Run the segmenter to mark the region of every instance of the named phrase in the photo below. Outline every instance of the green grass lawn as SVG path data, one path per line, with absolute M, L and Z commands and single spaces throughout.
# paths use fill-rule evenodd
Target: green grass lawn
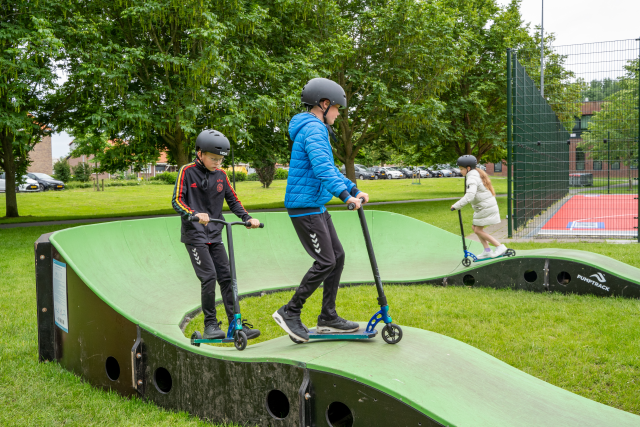
M 171 205 L 173 186 L 165 185 L 141 185 L 134 187 L 111 187 L 102 192 L 97 192 L 91 189 L 68 190 L 57 192 L 51 191 L 40 193 L 21 193 L 17 195 L 20 218 L 2 218 L 5 214 L 5 193 L 0 193 L 0 223 L 30 222 L 56 220 L 171 214 L 175 213 Z M 389 201 L 455 197 L 461 196 L 464 190 L 463 180 L 454 178 L 442 178 L 438 179 L 423 179 L 421 185 L 413 185 L 410 179 L 394 180 L 358 181 L 358 187 L 371 195 L 371 201 Z M 237 192 L 240 199 L 248 210 L 270 208 L 284 208 L 284 197 L 286 181 L 276 181 L 267 189 L 262 188 L 260 182 L 237 182 Z M 506 193 L 506 178 L 494 178 L 493 182 L 498 193 Z M 342 204 L 337 198 L 330 203 Z
M 472 345 L 534 376 L 594 400 L 640 415 L 640 399 L 637 393 L 640 375 L 640 327 L 640 300 L 553 294 L 543 294 L 485 289 L 388 286 L 387 290 L 394 319 L 400 324 L 422 328 L 447 335 Z M 130 399 L 96 389 L 54 363 L 37 363 L 37 331 L 33 243 L 41 234 L 63 228 L 49 226 L 0 230 L 0 391 L 0 425 L 122 425 L 201 426 L 210 425 L 183 413 L 168 412 L 136 399 Z M 271 313 L 290 298 L 290 291 L 242 301 L 243 314 L 263 331 L 257 342 L 283 335 L 270 318 Z M 452 232 L 457 232 L 457 214 L 448 211 L 451 201 L 379 206 L 375 208 L 405 214 L 434 224 Z M 375 310 L 375 290 L 368 287 L 342 288 L 337 301 L 340 314 L 353 319 L 366 320 Z M 594 251 L 640 267 L 640 246 L 580 243 L 562 244 L 527 243 L 513 246 L 517 249 L 563 247 Z M 319 309 L 320 293 L 310 299 L 303 320 L 311 326 Z M 197 318 L 187 327 L 187 337 L 196 327 L 201 328 L 202 318 Z M 464 209 L 466 224 L 470 223 L 470 209 Z M 506 201 L 498 199 L 503 209 Z

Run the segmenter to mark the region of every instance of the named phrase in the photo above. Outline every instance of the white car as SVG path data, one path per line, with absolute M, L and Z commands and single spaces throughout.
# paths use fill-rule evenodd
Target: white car
M 419 172 L 420 176 L 420 178 L 428 178 L 431 176 L 428 171 L 420 168 L 418 168 L 414 169 L 415 172 Z
M 5 174 L 4 172 L 0 172 L 0 192 L 4 192 L 6 191 Z
M 36 192 L 40 191 L 40 187 L 37 181 L 32 179 L 25 175 L 22 176 L 24 183 L 18 186 L 17 188 L 17 192 Z
M 403 173 L 398 170 L 393 169 L 386 167 L 384 168 L 380 168 L 385 170 L 387 177 L 387 179 L 400 179 L 404 178 L 404 177 Z

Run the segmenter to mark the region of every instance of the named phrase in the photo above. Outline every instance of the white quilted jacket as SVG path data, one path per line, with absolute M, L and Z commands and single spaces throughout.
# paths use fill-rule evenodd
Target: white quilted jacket
M 454 209 L 459 210 L 470 202 L 474 211 L 473 221 L 473 225 L 480 226 L 486 226 L 500 223 L 500 219 L 499 210 L 495 196 L 485 187 L 477 170 L 471 170 L 466 176 L 466 187 L 465 196 L 454 204 Z

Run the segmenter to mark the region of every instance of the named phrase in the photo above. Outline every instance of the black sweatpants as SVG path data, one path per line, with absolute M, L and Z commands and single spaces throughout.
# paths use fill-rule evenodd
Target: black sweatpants
M 215 290 L 216 280 L 219 282 L 223 301 L 229 323 L 234 319 L 234 312 L 232 278 L 230 272 L 228 256 L 225 248 L 222 242 L 209 244 L 196 244 L 198 245 L 185 244 L 195 271 L 197 276 L 201 282 L 201 303 L 203 312 L 205 317 L 204 322 L 205 326 L 218 322 L 215 304 Z
M 323 213 L 291 218 L 294 227 L 303 246 L 307 252 L 315 261 L 302 280 L 294 295 L 286 308 L 288 312 L 300 314 L 305 302 L 324 281 L 321 317 L 325 320 L 331 320 L 337 317 L 335 306 L 336 297 L 345 260 L 345 254 L 332 222 L 330 214 L 326 211 Z

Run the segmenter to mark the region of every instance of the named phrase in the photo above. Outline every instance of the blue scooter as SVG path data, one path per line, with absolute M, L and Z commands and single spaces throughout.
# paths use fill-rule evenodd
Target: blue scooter
M 478 262 L 505 257 L 515 256 L 516 254 L 515 250 L 509 249 L 502 255 L 492 258 L 478 259 L 476 255 L 469 251 L 467 249 L 464 230 L 463 223 L 460 210 L 458 210 L 461 233 L 463 245 L 464 255 L 462 262 L 463 266 L 468 267 L 471 265 L 471 259 L 473 259 L 473 262 Z M 456 209 L 451 208 L 451 212 Z
M 229 326 L 226 337 L 221 339 L 203 339 L 200 331 L 195 331 L 191 337 L 191 344 L 195 346 L 199 347 L 201 343 L 229 343 L 233 342 L 237 350 L 241 351 L 245 349 L 248 341 L 243 329 L 239 304 L 234 254 L 232 234 L 231 226 L 236 225 L 243 225 L 248 227 L 252 226 L 250 222 L 227 222 L 223 220 L 214 219 L 210 219 L 210 222 L 219 223 L 223 224 L 226 228 L 230 271 L 232 278 L 232 283 L 234 302 L 234 320 Z M 199 218 L 195 216 L 190 216 L 189 220 L 192 222 L 198 222 Z M 260 223 L 259 228 L 264 228 L 264 224 Z
M 382 330 L 382 337 L 385 342 L 389 344 L 396 344 L 402 339 L 403 335 L 402 329 L 397 325 L 392 323 L 392 319 L 389 315 L 389 308 L 380 276 L 362 204 L 358 211 L 359 217 L 365 240 L 378 295 L 377 299 L 381 309 L 373 315 L 369 321 L 365 330 L 361 330 L 351 333 L 317 333 L 316 329 L 307 329 L 310 340 L 357 340 L 374 338 L 377 334 L 376 326 L 382 321 L 386 324 Z M 351 202 L 348 206 L 348 210 L 355 210 L 355 204 Z M 292 341 L 299 344 L 303 342 L 289 336 Z M 359 199 L 364 203 L 364 198 Z

